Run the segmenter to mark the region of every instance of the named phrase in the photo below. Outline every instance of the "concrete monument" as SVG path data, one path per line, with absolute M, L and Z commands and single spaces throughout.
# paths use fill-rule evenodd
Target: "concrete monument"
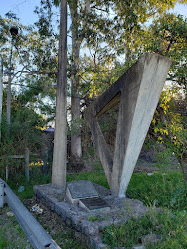
M 145 138 L 157 105 L 165 81 L 171 64 L 171 60 L 158 54 L 149 54 L 145 54 L 129 69 L 108 89 L 91 104 L 85 111 L 85 115 L 90 127 L 94 141 L 96 147 L 108 181 L 112 194 L 119 197 L 125 197 L 126 190 L 135 166 Z M 112 158 L 110 151 L 106 143 L 98 123 L 98 117 L 117 104 L 119 102 L 119 111 L 116 134 L 114 157 Z

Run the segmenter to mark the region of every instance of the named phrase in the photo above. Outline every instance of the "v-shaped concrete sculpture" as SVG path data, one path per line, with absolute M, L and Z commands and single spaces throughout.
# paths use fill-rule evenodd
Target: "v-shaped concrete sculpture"
M 145 54 L 125 73 L 86 109 L 85 116 L 89 124 L 95 144 L 109 184 L 111 190 L 113 195 L 121 197 L 124 197 L 129 182 L 135 166 L 145 138 L 154 113 L 165 81 L 171 64 L 171 60 L 158 54 Z M 114 157 L 112 157 L 104 138 L 98 123 L 97 118 L 110 109 L 119 102 L 119 113 L 118 117 L 116 135 Z

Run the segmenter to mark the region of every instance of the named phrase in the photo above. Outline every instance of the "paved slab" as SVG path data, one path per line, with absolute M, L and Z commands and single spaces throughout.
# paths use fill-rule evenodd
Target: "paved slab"
M 68 182 L 67 184 L 67 188 L 68 188 L 72 198 L 75 199 L 80 199 L 94 197 L 99 197 L 99 196 L 92 182 L 88 180 L 80 180 L 78 181 Z

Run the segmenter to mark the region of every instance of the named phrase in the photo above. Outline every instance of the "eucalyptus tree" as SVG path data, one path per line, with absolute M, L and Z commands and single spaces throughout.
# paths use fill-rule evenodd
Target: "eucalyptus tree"
M 61 0 L 60 23 L 59 47 L 58 60 L 58 69 L 57 86 L 56 109 L 55 135 L 54 142 L 53 166 L 52 175 L 52 182 L 55 186 L 64 190 L 65 192 L 66 184 L 66 171 L 67 149 L 67 0 Z
M 0 17 L 0 30 L 1 34 L 0 39 L 0 52 L 3 59 L 3 71 L 4 75 L 2 84 L 7 85 L 7 72 L 11 71 L 11 75 L 9 74 L 11 85 L 17 86 L 11 89 L 10 96 L 12 100 L 11 109 L 12 114 L 11 123 L 11 133 L 8 140 L 5 134 L 4 129 L 6 123 L 3 114 L 2 123 L 2 135 L 1 153 L 23 153 L 23 149 L 28 146 L 33 150 L 41 148 L 42 144 L 41 137 L 41 133 L 38 128 L 44 126 L 43 118 L 36 113 L 36 109 L 40 113 L 54 116 L 54 108 L 51 108 L 51 101 L 54 101 L 54 97 L 56 93 L 56 88 L 50 86 L 55 82 L 57 70 L 54 65 L 57 64 L 55 55 L 56 43 L 52 44 L 46 37 L 41 40 L 40 34 L 31 27 L 27 27 L 22 25 L 13 13 L 9 13 L 4 17 Z M 18 29 L 18 35 L 12 39 L 10 32 L 11 26 L 16 26 Z M 4 97 L 3 105 L 3 113 L 6 106 L 8 106 L 8 102 Z M 4 96 L 6 96 L 7 92 L 5 87 L 4 92 Z M 50 78 L 45 76 L 52 75 Z M 52 46 L 53 52 L 51 49 Z
M 128 68 L 137 58 L 139 54 L 135 52 L 140 48 L 139 44 L 141 40 L 141 35 L 144 33 L 143 26 L 147 21 L 154 17 L 159 15 L 169 9 L 174 7 L 177 2 L 186 2 L 177 0 L 167 1 L 160 1 L 149 0 L 145 1 L 131 0 L 126 1 L 122 0 L 88 0 L 69 0 L 68 3 L 71 19 L 71 25 L 68 35 L 71 36 L 72 43 L 68 68 L 68 74 L 71 79 L 71 111 L 72 115 L 71 128 L 71 141 L 72 157 L 73 161 L 80 162 L 82 154 L 81 146 L 80 111 L 82 93 L 85 93 L 86 88 L 92 91 L 92 87 L 96 83 L 90 84 L 90 81 L 94 82 L 92 76 L 100 75 L 97 69 L 103 68 L 107 65 L 107 61 L 100 64 L 101 59 L 105 56 L 111 61 L 112 60 L 110 68 L 114 68 L 119 65 L 117 56 L 125 54 L 126 63 L 125 68 Z M 59 5 L 59 0 L 42 0 L 41 2 L 44 7 L 43 9 L 37 9 L 39 15 L 38 29 L 48 36 L 50 36 L 54 31 L 50 26 L 53 13 L 52 4 Z M 88 68 L 85 69 L 80 57 L 80 51 L 83 46 L 87 48 L 91 51 L 93 64 L 91 62 Z M 108 77 L 109 79 L 103 81 L 105 87 L 102 86 L 100 92 L 108 87 L 113 81 L 114 77 Z M 87 72 L 91 65 L 93 65 L 91 72 Z M 115 77 L 118 76 L 115 70 Z M 108 70 L 104 70 L 106 71 L 105 77 Z
M 52 42 L 52 41 L 46 38 L 41 39 L 41 35 L 32 27 L 27 27 L 22 25 L 13 13 L 8 13 L 4 18 L 0 16 L 0 30 L 2 35 L 0 37 L 0 45 L 1 43 L 0 52 L 3 58 L 4 76 L 4 84 L 7 84 L 6 78 L 6 74 L 9 69 L 10 65 L 10 57 L 11 59 L 11 79 L 12 85 L 16 85 L 17 94 L 19 94 L 18 101 L 22 102 L 22 105 L 29 105 L 36 108 L 41 110 L 42 113 L 51 113 L 52 116 L 55 110 L 52 110 L 45 100 L 46 95 L 53 103 L 56 92 L 54 85 L 57 71 L 56 68 L 57 63 L 56 59 L 57 47 L 56 40 Z M 11 41 L 10 27 L 15 26 L 18 28 L 18 35 Z
M 144 35 L 144 43 L 141 43 L 141 52 L 155 52 L 170 57 L 173 61 L 167 78 L 172 86 L 168 91 L 164 91 L 160 100 L 160 105 L 159 105 L 151 126 L 151 132 L 156 139 L 163 143 L 175 153 L 181 165 L 184 175 L 185 182 L 187 182 L 187 143 L 186 145 L 187 137 L 187 129 L 185 119 L 186 118 L 177 113 L 176 103 L 173 111 L 172 106 L 173 101 L 177 98 L 183 98 L 185 103 L 187 100 L 187 72 L 186 68 L 187 60 L 186 62 L 187 54 L 186 46 L 187 40 L 187 19 L 180 15 L 169 14 L 169 13 L 156 18 L 148 29 L 146 29 Z

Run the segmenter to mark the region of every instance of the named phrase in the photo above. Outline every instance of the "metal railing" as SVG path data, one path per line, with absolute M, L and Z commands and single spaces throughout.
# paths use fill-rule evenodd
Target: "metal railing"
M 60 247 L 54 242 L 50 236 L 37 221 L 28 210 L 22 203 L 9 187 L 6 182 L 4 182 L 0 177 L 0 207 L 2 208 L 4 204 L 4 199 L 5 197 L 6 201 L 11 209 L 22 228 L 31 244 L 34 249 L 43 249 L 47 248 L 52 249 L 60 249 Z

